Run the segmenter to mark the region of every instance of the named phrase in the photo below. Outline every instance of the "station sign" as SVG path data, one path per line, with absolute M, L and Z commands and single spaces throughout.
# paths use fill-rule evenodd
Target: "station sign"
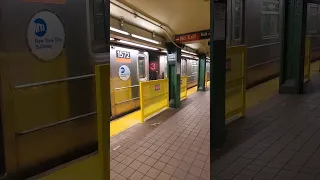
M 210 37 L 210 30 L 205 30 L 203 31 L 193 32 L 191 33 L 179 35 L 175 36 L 175 41 L 179 43 L 183 43 L 195 41 L 206 39 L 209 39 Z
M 177 61 L 177 55 L 175 54 L 168 54 L 167 58 L 168 64 L 173 65 L 175 65 Z

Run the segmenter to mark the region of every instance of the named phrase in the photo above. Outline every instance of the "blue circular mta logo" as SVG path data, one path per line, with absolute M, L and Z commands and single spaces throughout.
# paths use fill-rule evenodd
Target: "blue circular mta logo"
M 43 37 L 46 34 L 47 30 L 47 25 L 45 21 L 41 18 L 36 18 L 38 19 L 34 20 L 35 26 L 35 35 L 39 37 Z
M 121 69 L 121 73 L 124 73 L 125 72 L 125 68 L 123 67 L 119 68 Z

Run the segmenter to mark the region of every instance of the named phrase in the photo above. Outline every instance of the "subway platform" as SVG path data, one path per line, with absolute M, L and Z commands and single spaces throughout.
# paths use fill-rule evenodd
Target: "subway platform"
M 320 105 L 320 75 L 318 71 L 319 65 L 317 61 L 311 65 L 311 81 L 307 83 L 306 94 L 302 95 L 278 95 L 278 78 L 271 80 L 246 91 L 246 101 L 247 113 L 245 118 L 239 119 L 228 124 L 228 136 L 224 147 L 211 154 L 211 165 L 210 161 L 210 118 L 209 91 L 201 92 L 195 92 L 183 101 L 181 109 L 169 109 L 142 124 L 137 124 L 110 138 L 111 155 L 111 173 L 110 180 L 117 180 L 127 179 L 132 180 L 151 180 L 155 179 L 164 180 L 201 180 L 214 179 L 218 180 L 231 179 L 279 179 L 283 180 L 290 179 L 315 179 L 320 172 L 320 163 L 316 163 L 320 158 L 320 150 L 318 150 L 320 134 Z M 99 179 L 98 157 L 96 153 L 76 160 L 39 175 L 30 179 L 51 180 L 76 180 Z
M 228 134 L 227 141 L 224 148 L 216 151 L 211 166 L 211 177 L 215 180 L 223 180 L 227 179 L 240 180 L 252 179 L 257 180 L 267 180 L 271 179 L 282 180 L 289 180 L 293 179 L 300 180 L 309 180 L 320 179 L 320 87 L 320 75 L 315 75 L 306 85 L 305 94 L 301 95 L 281 95 L 277 94 L 267 101 L 249 110 L 246 118 L 240 119 L 228 125 Z

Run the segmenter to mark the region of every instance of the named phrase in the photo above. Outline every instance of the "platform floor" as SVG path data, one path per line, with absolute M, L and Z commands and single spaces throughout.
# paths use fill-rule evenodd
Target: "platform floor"
M 247 90 L 247 105 L 248 113 L 247 117 L 233 122 L 228 125 L 229 132 L 227 141 L 223 149 L 217 150 L 212 158 L 214 162 L 210 165 L 210 154 L 209 149 L 210 145 L 209 98 L 210 92 L 196 92 L 189 96 L 182 104 L 182 108 L 178 110 L 169 109 L 143 124 L 137 124 L 126 130 L 112 137 L 110 145 L 111 149 L 111 180 L 120 180 L 124 179 L 139 180 L 159 179 L 164 180 L 189 180 L 203 180 L 210 179 L 210 167 L 212 171 L 211 179 L 251 179 L 255 176 L 262 179 L 270 176 L 266 175 L 269 171 L 273 173 L 272 169 L 265 168 L 276 166 L 279 158 L 286 157 L 292 151 L 300 152 L 302 156 L 294 154 L 293 157 L 306 157 L 303 151 L 288 149 L 282 153 L 277 147 L 288 141 L 293 142 L 294 133 L 303 132 L 309 135 L 310 142 L 308 146 L 316 152 L 316 146 L 320 144 L 311 134 L 317 132 L 318 124 L 309 112 L 314 112 L 320 102 L 320 94 L 312 90 L 312 86 L 320 82 L 318 75 L 318 63 L 313 63 L 312 68 L 312 75 L 316 75 L 309 85 L 308 94 L 300 96 L 277 95 L 278 87 L 278 78 L 274 79 L 251 89 Z M 99 179 L 97 154 L 92 154 L 64 165 L 33 178 L 43 180 L 76 180 Z M 263 161 L 251 160 L 261 156 L 257 152 L 264 154 L 259 146 L 265 147 L 266 152 L 275 152 L 276 161 L 261 159 L 265 162 L 271 162 L 264 165 L 262 171 L 252 176 L 245 174 L 249 165 L 255 165 L 256 161 L 261 163 Z M 303 134 L 297 142 L 301 142 L 307 138 Z M 306 113 L 299 113 L 303 106 Z M 303 127 L 309 127 L 312 129 L 302 130 Z M 305 121 L 301 121 L 298 117 L 304 117 Z M 308 175 L 319 171 L 310 171 Z M 293 112 L 300 115 L 292 116 Z M 263 136 L 267 140 L 261 139 Z M 283 165 L 281 170 L 285 170 Z M 319 156 L 320 152 L 315 154 Z M 287 114 L 289 116 L 281 116 Z M 246 153 L 248 149 L 250 153 Z M 285 133 L 284 137 L 280 138 Z
M 320 179 L 320 75 L 318 74 L 311 79 L 306 85 L 305 94 L 301 95 L 281 95 L 277 94 L 267 101 L 249 110 L 246 118 L 240 119 L 228 125 L 228 130 L 227 141 L 223 148 L 216 151 L 212 158 L 213 162 L 210 167 L 211 169 L 211 179 L 218 180 L 223 180 L 227 179 L 240 180 L 252 179 L 257 180 L 267 180 L 271 179 L 280 180 L 313 180 Z

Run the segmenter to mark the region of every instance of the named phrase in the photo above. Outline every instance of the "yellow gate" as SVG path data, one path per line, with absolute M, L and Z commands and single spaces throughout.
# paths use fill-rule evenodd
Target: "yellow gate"
M 187 76 L 181 76 L 180 85 L 180 99 L 181 101 L 187 98 Z
M 236 116 L 238 117 L 242 117 L 245 115 L 246 83 L 246 54 L 247 50 L 246 46 L 238 46 L 232 47 L 227 48 L 226 73 L 226 118 L 227 120 Z
M 311 70 L 310 66 L 311 62 L 310 61 L 310 52 L 311 40 L 310 36 L 306 36 L 305 45 L 305 51 L 304 66 L 304 82 L 306 82 L 310 80 L 310 68 Z
M 140 82 L 140 96 L 141 116 L 141 123 L 142 123 L 148 118 L 164 110 L 169 107 L 169 94 L 168 83 L 168 79 L 160 79 L 162 80 L 157 80 L 144 82 Z

